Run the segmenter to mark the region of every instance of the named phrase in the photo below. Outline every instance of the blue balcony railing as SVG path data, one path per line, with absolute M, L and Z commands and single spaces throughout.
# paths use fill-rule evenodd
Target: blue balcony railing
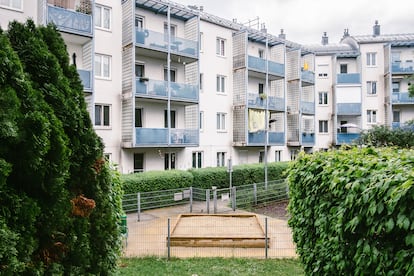
M 315 104 L 314 102 L 310 102 L 302 101 L 301 103 L 301 107 L 302 113 L 309 114 L 315 114 Z
M 148 80 L 144 80 L 140 78 L 136 78 L 136 95 L 143 95 L 148 96 L 154 98 L 158 98 L 167 99 L 168 95 L 168 81 Z M 181 83 L 171 82 L 170 86 L 171 88 L 171 100 L 190 101 L 194 102 L 198 101 L 199 95 L 199 90 L 197 85 L 183 84 Z
M 393 92 L 392 95 L 392 103 L 395 104 L 399 103 L 402 104 L 413 104 L 414 102 L 414 97 L 410 97 L 408 92 Z
M 360 134 L 358 133 L 338 133 L 337 136 L 337 145 L 346 144 L 352 144 L 352 143 L 357 141 L 357 140 L 360 136 Z
M 248 107 L 253 108 L 260 108 L 265 109 L 268 100 L 269 104 L 268 102 L 268 110 L 284 111 L 285 106 L 285 102 L 284 98 L 277 97 L 271 96 L 263 98 L 260 97 L 258 93 L 249 93 L 248 96 Z
M 136 31 L 136 42 L 138 45 L 142 45 L 148 48 L 168 52 L 168 38 L 165 34 L 145 29 L 145 30 L 137 28 Z M 198 58 L 198 42 L 193 40 L 186 39 L 177 37 L 171 37 L 170 51 L 175 54 L 189 56 L 189 57 Z
M 264 73 L 266 73 L 266 60 L 264 59 L 252 56 L 248 56 L 248 67 L 249 69 L 258 71 Z M 268 60 L 268 72 L 269 74 L 283 77 L 284 75 L 284 65 L 273 61 Z
M 412 61 L 408 62 L 392 62 L 392 73 L 409 74 L 413 74 L 414 72 L 414 62 Z
M 260 131 L 254 132 L 249 132 L 248 135 L 248 145 L 264 145 L 265 143 L 266 132 L 264 130 Z M 268 144 L 271 145 L 280 145 L 284 144 L 284 132 L 275 132 L 269 131 L 268 134 Z
M 401 127 L 401 123 L 399 122 L 392 122 L 392 129 L 397 129 Z
M 337 74 L 337 84 L 360 84 L 361 82 L 360 74 L 358 73 L 349 73 L 345 74 L 343 73 L 341 74 Z
M 168 128 L 135 128 L 136 132 L 136 146 L 168 146 Z M 170 129 L 170 145 L 182 146 L 193 145 L 198 145 L 199 141 L 197 129 Z
M 92 90 L 92 82 L 91 71 L 79 69 L 77 70 L 80 78 L 84 88 L 85 93 L 86 92 L 91 92 Z
M 93 33 L 92 20 L 92 16 L 90 15 L 62 8 L 51 5 L 47 5 L 47 23 L 54 23 L 60 31 L 62 31 L 80 35 L 85 36 L 92 37 Z
M 302 144 L 311 145 L 315 143 L 315 137 L 314 133 L 308 133 L 304 132 L 303 134 L 302 132 Z
M 308 82 L 306 83 L 314 84 L 315 80 L 314 72 L 313 72 L 306 70 L 302 70 L 301 73 L 301 78 L 303 82 Z
M 337 106 L 337 115 L 361 115 L 361 103 L 338 103 Z

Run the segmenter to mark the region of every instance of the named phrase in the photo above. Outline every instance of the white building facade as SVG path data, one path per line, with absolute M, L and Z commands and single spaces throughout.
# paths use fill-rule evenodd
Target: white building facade
M 414 118 L 414 101 L 408 97 L 409 76 L 413 74 L 414 46 L 414 35 L 380 35 L 379 24 L 374 25 L 374 34 L 363 36 L 349 36 L 347 29 L 341 42 L 337 44 L 329 44 L 326 34 L 322 37 L 322 44 L 305 46 L 286 40 L 283 32 L 279 35 L 268 34 L 264 27 L 259 30 L 209 14 L 195 7 L 190 8 L 170 1 L 154 0 L 124 0 L 120 1 L 102 0 L 6 0 L 0 2 L 0 25 L 5 30 L 10 20 L 24 21 L 30 17 L 38 24 L 54 23 L 65 40 L 71 62 L 76 65 L 84 86 L 85 97 L 95 130 L 104 141 L 106 157 L 117 164 L 120 171 L 126 173 L 161 170 L 227 166 L 230 158 L 233 165 L 292 160 L 301 151 L 309 152 L 326 149 L 349 143 L 358 137 L 361 130 L 383 124 L 396 127 Z

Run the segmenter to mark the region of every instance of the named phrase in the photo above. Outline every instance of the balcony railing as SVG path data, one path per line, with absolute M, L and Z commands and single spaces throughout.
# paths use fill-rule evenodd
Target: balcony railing
M 361 115 L 361 103 L 338 103 L 337 106 L 337 115 Z
M 314 84 L 315 80 L 314 72 L 306 70 L 302 70 L 301 73 L 301 78 L 303 82 L 305 82 L 309 83 Z
M 314 102 L 310 102 L 302 101 L 301 103 L 301 107 L 302 113 L 309 114 L 315 114 L 315 104 Z
M 92 92 L 92 84 L 91 71 L 79 69 L 77 70 L 80 78 L 84 88 L 85 93 L 86 92 Z
M 408 62 L 392 62 L 392 73 L 409 74 L 413 74 L 414 72 L 414 62 L 412 61 Z
M 170 129 L 170 136 L 168 140 L 168 128 L 135 128 L 136 132 L 136 146 L 167 146 L 169 141 L 170 145 L 177 146 L 198 145 L 199 141 L 197 129 Z
M 51 5 L 47 5 L 47 23 L 54 23 L 60 31 L 62 31 L 80 35 L 85 36 L 92 37 L 93 33 L 92 20 L 92 16 L 90 15 L 63 8 L 58 7 Z
M 392 129 L 397 129 L 401 127 L 401 123 L 399 122 L 392 122 Z
M 268 106 L 269 109 L 272 110 L 280 111 L 284 111 L 285 106 L 285 102 L 284 98 L 277 97 L 271 96 L 263 98 L 260 97 L 258 93 L 249 93 L 248 96 L 248 107 L 253 108 L 261 108 L 265 109 L 266 107 L 267 101 L 269 101 Z
M 254 70 L 261 72 L 266 73 L 266 60 L 264 59 L 252 56 L 248 56 L 248 68 Z M 274 62 L 269 60 L 268 63 L 268 72 L 269 74 L 283 77 L 284 75 L 284 65 L 279 63 Z
M 315 136 L 313 132 L 311 133 L 306 132 L 302 133 L 302 144 L 308 144 L 306 145 L 314 144 L 315 142 Z
M 148 96 L 152 98 L 157 98 L 168 99 L 168 81 L 149 80 L 145 80 L 142 78 L 136 78 L 136 95 L 143 95 Z M 199 92 L 198 86 L 194 85 L 171 82 L 170 86 L 171 90 L 171 99 L 181 101 L 190 101 L 194 102 L 198 101 Z
M 264 145 L 265 143 L 266 132 L 264 130 L 260 131 L 254 132 L 249 132 L 248 135 L 248 145 Z M 268 144 L 271 145 L 280 145 L 284 144 L 284 132 L 275 132 L 269 131 L 268 134 Z
M 341 74 L 337 74 L 337 84 L 360 84 L 361 82 L 360 74 L 358 73 L 349 73 L 345 74 L 343 73 Z
M 398 103 L 403 104 L 413 104 L 414 102 L 414 97 L 410 97 L 408 92 L 393 92 L 392 95 L 392 103 L 394 104 Z
M 136 28 L 136 42 L 138 45 L 142 45 L 148 48 L 168 52 L 168 36 L 163 33 L 161 33 L 145 29 Z M 197 58 L 198 56 L 198 45 L 197 41 L 177 37 L 173 36 L 175 37 L 171 37 L 171 42 L 170 49 L 171 53 Z
M 337 143 L 338 145 L 345 144 L 350 144 L 356 141 L 360 136 L 360 134 L 358 133 L 338 133 L 337 136 Z

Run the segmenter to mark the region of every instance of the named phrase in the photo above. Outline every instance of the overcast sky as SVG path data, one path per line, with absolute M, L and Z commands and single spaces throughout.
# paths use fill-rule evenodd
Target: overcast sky
M 381 26 L 381 34 L 414 33 L 414 0 L 292 0 L 179 0 L 175 0 L 175 2 L 185 5 L 195 5 L 204 7 L 204 11 L 229 20 L 236 18 L 238 22 L 244 23 L 255 18 L 259 17 L 260 23 L 264 23 L 269 33 L 276 35 L 280 33 L 283 28 L 288 40 L 303 44 L 311 44 L 320 43 L 323 32 L 327 32 L 330 42 L 339 42 L 345 28 L 349 29 L 350 35 L 371 34 L 376 19 Z

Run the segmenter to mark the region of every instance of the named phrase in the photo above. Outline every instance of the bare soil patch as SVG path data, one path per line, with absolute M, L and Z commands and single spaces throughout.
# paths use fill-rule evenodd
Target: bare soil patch
M 289 215 L 287 211 L 288 202 L 290 202 L 287 200 L 283 200 L 285 201 L 281 201 L 270 203 L 264 204 L 253 207 L 253 208 L 252 212 L 270 217 L 275 218 L 287 220 L 289 217 Z

